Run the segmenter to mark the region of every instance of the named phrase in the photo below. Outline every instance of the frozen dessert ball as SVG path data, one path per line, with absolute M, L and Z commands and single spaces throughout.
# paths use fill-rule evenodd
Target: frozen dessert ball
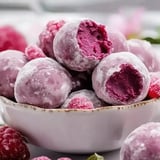
M 112 43 L 112 53 L 116 52 L 127 51 L 128 51 L 128 46 L 126 38 L 121 32 L 116 30 L 109 29 L 107 30 L 108 36 L 109 38 Z
M 111 104 L 129 104 L 143 100 L 146 96 L 149 88 L 150 81 L 150 77 L 148 69 L 146 67 L 138 57 L 133 54 L 129 52 L 117 52 L 119 53 L 114 53 L 109 55 L 102 60 L 97 66 L 94 70 L 92 74 L 92 84 L 95 91 L 98 97 Z
M 16 79 L 18 73 L 21 69 L 27 62 L 27 60 L 23 52 L 14 50 L 7 50 L 0 52 L 0 77 L 0 95 L 12 99 L 14 98 L 14 87 Z
M 102 106 L 103 104 L 104 106 L 104 102 L 98 98 L 94 92 L 92 90 L 82 89 L 83 90 L 79 90 L 71 93 L 62 106 L 62 108 L 75 109 L 91 109 Z
M 160 123 L 156 122 L 151 122 L 144 124 L 139 127 L 130 133 L 128 137 L 125 140 L 121 148 L 120 153 L 120 160 L 160 160 Z
M 57 33 L 54 40 L 53 44 L 54 52 L 56 59 L 61 63 L 67 67 L 72 70 L 79 71 L 86 71 L 90 69 L 92 69 L 98 64 L 100 60 L 111 52 L 111 42 L 108 40 L 107 33 L 104 26 L 100 24 L 98 24 L 91 20 L 81 20 L 77 21 L 74 21 L 66 23 L 61 28 Z
M 38 58 L 28 62 L 21 70 L 18 75 L 15 84 L 15 97 L 17 102 L 35 105 L 44 108 L 55 108 L 60 106 L 65 100 L 70 92 L 72 88 L 72 85 L 69 73 L 59 64 L 54 60 L 50 58 Z
M 60 28 L 64 25 L 65 21 L 63 20 L 56 21 L 52 20 L 53 21 L 49 21 L 47 24 L 45 29 L 40 33 L 39 38 L 39 46 L 46 55 L 46 56 L 50 57 L 55 58 L 53 50 L 53 42 L 56 34 Z
M 150 43 L 144 40 L 136 39 L 131 39 L 127 41 L 129 49 L 129 51 L 133 53 L 134 54 L 139 57 L 146 66 L 150 72 L 160 71 L 160 64 L 159 66 L 160 62 L 159 58 L 156 53 L 156 52 Z
M 2 51 L 10 49 L 15 50 L 24 51 L 26 46 L 27 46 L 27 42 L 23 34 L 18 31 L 12 26 L 7 26 L 9 25 L 0 27 L 0 51 Z

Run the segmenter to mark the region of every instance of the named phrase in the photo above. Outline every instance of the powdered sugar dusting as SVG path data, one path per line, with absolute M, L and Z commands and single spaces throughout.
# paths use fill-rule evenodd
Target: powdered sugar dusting
M 142 125 L 130 133 L 129 135 L 124 142 L 124 143 L 122 146 L 120 153 L 120 160 L 159 160 L 160 156 L 160 123 L 158 122 L 151 122 L 143 125 Z
M 26 103 L 36 105 L 40 107 L 49 108 L 55 108 L 59 106 L 64 102 L 68 95 L 71 90 L 72 86 L 71 80 L 67 71 L 54 60 L 50 58 L 39 58 L 32 60 L 25 65 L 21 70 L 18 75 L 15 85 L 15 97 L 18 103 Z
M 146 67 L 138 57 L 129 52 L 120 52 L 116 53 L 113 53 L 104 58 L 101 61 L 94 70 L 92 75 L 92 79 L 93 87 L 98 97 L 109 103 L 113 104 L 130 103 L 137 102 L 144 99 L 146 97 L 149 87 L 150 81 L 150 77 L 148 69 Z M 108 94 L 110 93 L 106 91 L 106 86 L 105 88 L 106 83 L 110 77 L 110 76 L 114 74 L 114 73 L 121 72 L 121 66 L 124 64 L 129 64 L 141 75 L 142 79 L 143 87 L 141 93 L 135 98 L 128 102 L 120 102 L 119 100 L 115 99 Z

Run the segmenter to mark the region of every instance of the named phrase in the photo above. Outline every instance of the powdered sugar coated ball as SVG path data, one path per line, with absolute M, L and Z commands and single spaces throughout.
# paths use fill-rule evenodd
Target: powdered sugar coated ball
M 126 38 L 121 32 L 116 30 L 109 29 L 107 30 L 108 36 L 109 38 L 112 43 L 112 53 L 118 52 L 127 51 L 129 50 Z
M 32 60 L 29 62 L 22 68 L 17 77 L 15 85 L 15 97 L 17 101 L 17 102 L 35 105 L 44 108 L 54 108 L 58 107 L 64 102 L 72 88 L 72 84 L 69 73 L 61 66 L 54 60 L 50 58 L 39 58 Z
M 14 98 L 14 87 L 17 76 L 18 73 L 21 69 L 27 62 L 27 60 L 23 52 L 14 50 L 8 50 L 0 52 L 0 77 L 1 75 L 0 82 L 0 95 L 4 96 L 8 98 Z
M 100 98 L 106 102 L 112 104 L 129 104 L 143 100 L 146 96 L 149 88 L 150 81 L 150 77 L 148 69 L 146 67 L 138 57 L 133 54 L 129 52 L 116 52 L 118 53 L 113 53 L 104 58 L 97 66 L 94 70 L 92 74 L 92 82 L 93 88 L 98 97 Z
M 159 66 L 160 62 L 159 57 L 158 57 L 156 52 L 153 47 L 148 41 L 137 39 L 131 39 L 127 41 L 128 47 L 129 47 L 129 51 L 133 53 L 134 54 L 139 57 L 146 66 L 150 72 L 160 71 L 160 64 Z
M 144 124 L 139 127 L 129 134 L 129 135 L 125 140 L 121 148 L 120 153 L 120 160 L 160 160 L 160 123 L 158 122 L 151 122 Z
M 79 71 L 86 71 L 94 68 L 100 60 L 111 52 L 111 43 L 108 39 L 106 31 L 104 26 L 96 23 L 94 21 L 90 20 L 86 19 L 88 20 L 82 20 L 72 21 L 65 23 L 57 33 L 56 35 L 53 43 L 54 53 L 57 60 L 68 68 L 72 70 Z

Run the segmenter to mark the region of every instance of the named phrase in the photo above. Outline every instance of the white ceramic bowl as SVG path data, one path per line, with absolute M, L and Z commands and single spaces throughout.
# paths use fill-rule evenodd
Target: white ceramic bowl
M 28 138 L 30 143 L 55 151 L 69 153 L 83 153 L 100 152 L 114 150 L 120 148 L 123 141 L 130 132 L 141 124 L 152 121 L 160 121 L 160 99 L 155 99 L 143 101 L 142 102 L 130 105 L 118 106 L 111 106 L 88 110 L 49 109 L 44 109 L 29 105 L 23 104 L 19 104 L 11 101 L 3 97 L 0 97 L 0 101 L 1 113 L 4 122 L 13 127 L 19 130 L 25 134 Z

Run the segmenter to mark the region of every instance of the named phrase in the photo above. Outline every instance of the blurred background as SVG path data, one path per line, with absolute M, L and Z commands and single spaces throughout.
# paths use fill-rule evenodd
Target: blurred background
M 121 8 L 126 8 L 141 7 L 139 6 L 146 8 L 147 10 L 151 10 L 156 11 L 154 10 L 159 10 L 160 3 L 159 0 L 153 0 L 155 1 L 147 0 L 136 0 L 132 1 L 128 0 L 34 0 L 30 1 L 26 0 L 0 0 L 0 9 L 3 10 L 9 9 L 20 10 L 32 10 L 32 9 L 36 11 L 42 10 L 54 12 L 104 12 L 102 13 L 111 12 L 115 12 Z
M 87 18 L 91 18 L 107 26 L 118 29 L 123 32 L 127 32 L 126 34 L 127 38 L 132 37 L 139 35 L 145 37 L 155 37 L 159 34 L 160 18 L 159 19 L 160 13 L 159 11 L 160 7 L 160 1 L 158 0 L 150 1 L 152 0 L 133 0 L 135 1 L 127 0 L 0 0 L 0 25 L 8 24 L 12 24 L 22 32 L 24 33 L 27 38 L 29 42 L 35 42 L 37 37 L 39 33 L 44 27 L 46 23 L 50 20 L 59 19 L 66 19 Z M 32 31 L 32 35 L 28 36 Z

